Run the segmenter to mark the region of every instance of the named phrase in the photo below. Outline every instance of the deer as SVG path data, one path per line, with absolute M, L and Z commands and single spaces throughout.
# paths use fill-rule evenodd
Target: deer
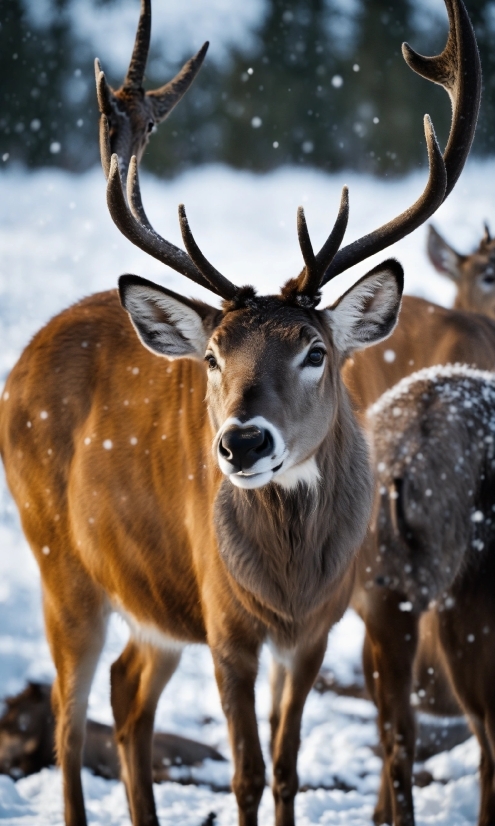
M 457 288 L 454 306 L 459 309 L 471 311 L 488 315 L 491 319 L 495 319 L 495 239 L 491 236 L 489 226 L 485 223 L 483 236 L 477 249 L 471 254 L 459 254 L 440 234 L 432 224 L 429 228 L 427 246 L 428 255 L 436 270 L 441 274 L 453 281 Z
M 373 476 L 366 437 L 341 375 L 347 357 L 388 337 L 397 322 L 403 286 L 403 267 L 392 258 L 373 268 L 331 306 L 318 309 L 324 283 L 409 233 L 430 218 L 457 180 L 469 152 L 477 116 L 481 75 L 475 38 L 462 0 L 446 0 L 451 28 L 442 71 L 404 44 L 403 55 L 411 68 L 451 90 L 454 103 L 450 140 L 443 156 L 428 115 L 424 120 L 430 170 L 424 192 L 413 205 L 382 227 L 342 247 L 349 212 L 348 191 L 344 188 L 334 227 L 318 253 L 314 251 L 303 209 L 298 209 L 297 228 L 304 268 L 275 295 L 258 295 L 252 286 L 237 286 L 210 263 L 194 239 L 183 204 L 178 210 L 185 251 L 159 235 L 145 216 L 138 176 L 138 162 L 151 130 L 150 101 L 142 86 L 150 33 L 150 2 L 143 0 L 129 77 L 115 93 L 97 64 L 101 153 L 110 215 L 121 232 L 135 245 L 213 294 L 220 307 L 185 297 L 134 274 L 120 276 L 119 289 L 89 296 L 52 319 L 31 341 L 8 377 L 0 404 L 0 448 L 9 487 L 19 508 L 24 532 L 40 567 L 46 631 L 57 673 L 52 695 L 56 721 L 56 751 L 62 771 L 66 826 L 86 826 L 80 774 L 87 701 L 110 613 L 118 612 L 129 622 L 130 640 L 111 669 L 111 700 L 122 773 L 134 826 L 158 826 L 152 788 L 151 746 L 155 706 L 187 643 L 208 643 L 235 761 L 232 785 L 237 801 L 240 826 L 255 826 L 266 774 L 256 722 L 254 695 L 260 647 L 267 642 L 273 651 L 271 741 L 276 826 L 293 826 L 301 719 L 306 698 L 320 669 L 329 630 L 347 608 L 354 583 L 357 553 L 364 539 L 373 503 Z M 162 93 L 175 103 L 193 81 L 207 46 Z
M 455 698 L 467 717 L 481 747 L 479 826 L 491 826 L 495 821 L 495 715 L 493 646 L 495 631 L 495 373 L 460 365 L 426 368 L 406 378 L 384 394 L 369 410 L 367 416 L 373 441 L 377 481 L 374 515 L 358 564 L 359 594 L 354 603 L 366 625 L 364 656 L 366 685 L 378 708 L 378 722 L 384 758 L 381 786 L 374 816 L 374 823 L 413 826 L 412 774 L 415 740 L 414 712 L 410 701 L 417 652 L 427 645 L 430 655 L 430 675 L 439 668 L 448 676 Z

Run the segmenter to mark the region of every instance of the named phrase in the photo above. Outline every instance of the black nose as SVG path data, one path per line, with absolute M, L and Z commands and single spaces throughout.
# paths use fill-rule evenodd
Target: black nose
M 219 445 L 220 454 L 238 470 L 248 470 L 260 459 L 270 455 L 274 446 L 273 438 L 269 431 L 253 426 L 244 427 L 240 426 L 231 426 L 224 432 Z

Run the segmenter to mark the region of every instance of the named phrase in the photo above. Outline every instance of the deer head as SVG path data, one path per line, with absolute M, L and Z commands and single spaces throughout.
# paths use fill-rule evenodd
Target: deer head
M 464 163 L 474 133 L 480 85 L 479 59 L 473 31 L 461 0 L 446 0 L 451 25 L 446 49 L 436 58 L 422 58 L 405 43 L 402 50 L 407 63 L 417 72 L 447 89 L 453 106 L 452 128 L 444 157 L 440 151 L 430 119 L 425 115 L 425 130 L 429 159 L 429 179 L 423 194 L 411 207 L 382 227 L 342 248 L 349 210 L 347 188 L 343 190 L 339 212 L 331 233 L 319 252 L 314 252 L 302 207 L 298 211 L 298 237 L 305 266 L 298 276 L 288 281 L 277 296 L 258 296 L 252 287 L 237 287 L 216 269 L 202 253 L 193 236 L 182 204 L 178 211 L 185 252 L 158 235 L 148 221 L 140 196 L 137 155 L 130 159 L 124 190 L 120 169 L 127 169 L 127 158 L 112 154 L 112 137 L 106 109 L 102 105 L 101 130 L 103 166 L 108 175 L 107 200 L 111 216 L 122 233 L 137 246 L 224 300 L 220 311 L 186 298 L 132 275 L 120 278 L 120 297 L 144 345 L 162 356 L 204 358 L 207 364 L 209 413 L 215 432 L 214 447 L 220 469 L 239 487 L 258 487 L 273 479 L 286 480 L 294 467 L 308 469 L 308 464 L 328 430 L 329 422 L 337 406 L 338 367 L 353 350 L 378 342 L 391 332 L 397 320 L 403 284 L 402 267 L 390 259 L 366 275 L 333 306 L 319 311 L 322 286 L 335 276 L 407 235 L 431 216 L 452 189 Z M 293 433 L 303 422 L 306 435 L 295 444 Z M 149 40 L 149 5 L 142 6 L 147 25 L 146 48 Z M 139 64 L 144 67 L 145 55 L 141 48 Z M 143 140 L 142 129 L 136 139 Z
M 130 158 L 135 155 L 140 162 L 151 134 L 161 122 L 165 120 L 193 82 L 202 64 L 208 48 L 208 41 L 204 44 L 197 54 L 190 59 L 173 79 L 158 89 L 145 92 L 143 87 L 144 75 L 150 43 L 151 25 L 151 0 L 141 0 L 141 10 L 132 57 L 126 76 L 121 87 L 114 91 L 107 82 L 99 60 L 95 59 L 95 71 L 98 101 L 100 112 L 106 117 L 100 121 L 100 144 L 102 163 L 107 176 L 110 153 L 116 153 L 120 161 L 122 173 L 125 179 Z
M 429 227 L 427 246 L 428 256 L 438 272 L 452 280 L 457 285 L 457 293 L 455 301 L 455 308 L 482 313 L 495 319 L 495 239 L 491 237 L 488 225 L 485 222 L 485 231 L 477 250 L 470 254 L 462 255 L 446 242 L 433 226 Z

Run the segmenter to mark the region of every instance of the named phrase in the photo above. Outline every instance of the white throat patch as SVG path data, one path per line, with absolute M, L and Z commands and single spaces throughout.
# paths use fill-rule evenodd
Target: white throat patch
M 313 456 L 299 464 L 293 466 L 273 478 L 273 482 L 279 485 L 286 490 L 294 490 L 300 484 L 305 484 L 311 489 L 316 489 L 321 479 L 321 475 L 314 456 Z

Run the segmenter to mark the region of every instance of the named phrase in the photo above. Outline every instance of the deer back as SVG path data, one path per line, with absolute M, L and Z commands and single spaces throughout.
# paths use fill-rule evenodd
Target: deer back
M 404 378 L 424 368 L 439 365 L 462 363 L 484 370 L 495 369 L 495 323 L 492 319 L 477 313 L 448 309 L 414 296 L 404 296 L 401 307 L 400 322 L 389 338 L 373 347 L 356 353 L 346 362 L 343 372 L 344 380 L 358 409 L 364 411 L 386 391 Z
M 373 572 L 375 583 L 403 593 L 416 610 L 424 610 L 430 602 L 446 596 L 447 589 L 470 568 L 476 568 L 493 542 L 495 523 L 495 375 L 456 365 L 426 369 L 400 382 L 372 406 L 368 414 L 372 429 L 377 473 L 377 503 L 369 540 L 377 559 Z

